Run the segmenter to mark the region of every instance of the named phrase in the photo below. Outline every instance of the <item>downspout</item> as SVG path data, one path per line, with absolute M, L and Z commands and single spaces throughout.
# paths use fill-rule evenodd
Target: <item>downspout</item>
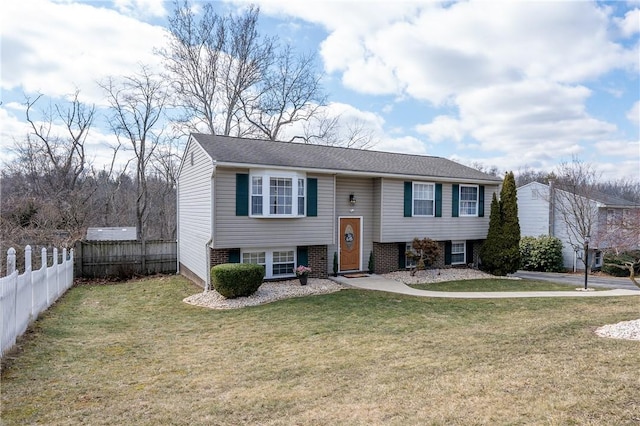
M 205 245 L 206 267 L 205 282 L 205 286 L 204 291 L 205 293 L 209 291 L 211 289 L 210 278 L 211 263 L 210 246 L 213 240 L 211 238 Z
M 180 206 L 179 202 L 180 198 L 180 185 L 178 180 L 176 183 L 176 275 L 180 275 L 180 248 L 179 244 L 180 240 Z

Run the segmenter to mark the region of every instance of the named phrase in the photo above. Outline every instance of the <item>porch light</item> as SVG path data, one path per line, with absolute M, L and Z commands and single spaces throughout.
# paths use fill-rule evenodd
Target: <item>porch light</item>
M 355 206 L 357 202 L 357 201 L 354 194 L 353 193 L 349 195 L 349 202 L 351 206 Z

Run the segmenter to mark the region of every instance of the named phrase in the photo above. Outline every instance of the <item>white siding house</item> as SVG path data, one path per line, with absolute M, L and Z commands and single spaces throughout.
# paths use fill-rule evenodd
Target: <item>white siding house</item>
M 591 191 L 588 197 L 582 197 L 571 193 L 565 190 L 537 182 L 532 182 L 517 188 L 518 214 L 521 232 L 521 236 L 538 237 L 542 235 L 554 236 L 561 240 L 563 247 L 563 263 L 565 268 L 571 270 L 584 270 L 582 243 L 584 239 L 575 231 L 576 223 L 575 215 L 565 214 L 570 208 L 562 208 L 563 204 L 568 207 L 572 200 L 577 201 L 580 206 L 581 214 L 590 225 L 589 263 L 591 267 L 600 267 L 602 260 L 601 251 L 609 247 L 605 237 L 608 231 L 606 216 L 613 211 L 622 214 L 625 210 L 639 208 L 635 204 L 629 201 Z

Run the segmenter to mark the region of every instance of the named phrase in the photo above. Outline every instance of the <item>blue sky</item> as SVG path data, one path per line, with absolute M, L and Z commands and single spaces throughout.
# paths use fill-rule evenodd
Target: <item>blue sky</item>
M 574 156 L 597 165 L 604 178 L 640 179 L 640 0 L 608 2 L 570 1 L 527 2 L 523 1 L 330 1 L 258 0 L 253 2 L 261 7 L 261 29 L 293 44 L 300 51 L 317 51 L 330 111 L 367 124 L 379 141 L 373 149 L 440 156 L 468 164 L 479 162 L 505 171 L 526 168 L 549 170 Z M 11 141 L 25 137 L 24 98 L 43 93 L 45 102 L 58 102 L 79 88 L 83 101 L 97 104 L 101 118 L 105 99 L 96 82 L 110 76 L 131 75 L 141 62 L 161 67 L 152 50 L 166 42 L 165 22 L 173 4 L 159 0 L 78 1 L 70 0 L 5 1 L 0 7 L 2 104 L 0 108 L 2 155 L 6 159 Z M 93 161 L 98 168 L 107 160 L 114 138 L 100 119 L 91 134 Z M 247 1 L 215 2 L 222 14 L 247 5 Z

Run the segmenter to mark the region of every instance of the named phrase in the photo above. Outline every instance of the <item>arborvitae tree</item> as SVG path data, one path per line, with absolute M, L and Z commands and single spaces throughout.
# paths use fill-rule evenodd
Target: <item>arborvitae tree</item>
M 505 274 L 516 272 L 520 264 L 520 250 L 519 246 L 520 240 L 520 229 L 518 217 L 517 195 L 515 179 L 513 172 L 508 172 L 504 179 L 500 197 L 500 206 L 502 225 L 503 245 L 501 254 L 503 261 L 503 270 Z
M 500 211 L 500 205 L 495 193 L 493 193 L 491 205 L 489 227 L 487 237 L 480 250 L 480 260 L 481 258 L 480 268 L 484 271 L 498 275 L 505 275 L 498 272 L 502 266 L 502 262 L 500 254 L 502 245 L 502 223 Z
M 492 274 L 502 276 L 517 271 L 520 264 L 520 229 L 518 217 L 516 187 L 513 172 L 508 172 L 504 179 L 499 202 L 494 192 L 492 201 L 488 234 L 480 252 L 481 260 L 481 269 Z

